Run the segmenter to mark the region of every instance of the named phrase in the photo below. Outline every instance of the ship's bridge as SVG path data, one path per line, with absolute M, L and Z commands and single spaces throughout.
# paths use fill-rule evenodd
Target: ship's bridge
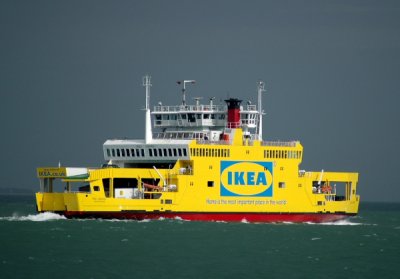
M 230 128 L 227 121 L 227 114 L 228 110 L 226 105 L 200 105 L 197 98 L 196 105 L 165 106 L 161 105 L 155 106 L 151 113 L 153 116 L 153 127 L 160 131 L 153 134 L 154 138 L 173 139 L 201 139 L 205 137 L 214 138 L 224 131 L 225 128 Z M 248 104 L 245 106 L 240 106 L 240 121 L 234 125 L 240 127 L 245 130 L 257 128 L 259 115 L 255 105 Z

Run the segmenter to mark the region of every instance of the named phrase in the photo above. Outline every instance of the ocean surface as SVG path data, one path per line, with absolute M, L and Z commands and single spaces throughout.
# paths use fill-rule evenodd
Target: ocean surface
M 306 223 L 300 224 L 284 223 L 270 224 L 203 222 L 191 222 L 179 220 L 128 221 L 108 220 L 68 220 L 59 215 L 49 213 L 39 214 L 35 212 L 34 196 L 11 196 L 1 195 L 0 200 L 0 278 L 202 278 L 379 278 L 400 278 L 400 204 L 376 203 L 361 203 L 359 216 L 337 223 L 315 224 Z

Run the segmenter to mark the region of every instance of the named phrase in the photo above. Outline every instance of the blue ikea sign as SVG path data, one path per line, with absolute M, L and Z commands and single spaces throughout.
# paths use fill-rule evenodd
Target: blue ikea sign
M 272 197 L 273 193 L 273 189 L 272 185 L 273 179 L 273 162 L 233 161 L 221 161 L 220 178 L 220 196 L 235 196 L 258 197 Z

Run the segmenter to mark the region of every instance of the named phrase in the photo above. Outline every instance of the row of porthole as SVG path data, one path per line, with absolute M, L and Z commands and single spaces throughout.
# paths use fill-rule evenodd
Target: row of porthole
M 141 149 L 116 148 L 118 149 L 111 148 L 107 148 L 106 151 L 108 157 L 146 157 L 146 152 L 149 157 L 182 157 L 182 156 L 186 157 L 187 155 L 187 150 L 184 148 L 163 148 Z
M 228 149 L 209 148 L 208 148 L 191 148 L 191 154 L 192 156 L 209 157 L 229 157 L 230 155 L 230 150 Z
M 282 158 L 287 159 L 285 158 L 292 159 L 299 159 L 301 158 L 302 152 L 301 151 L 293 150 L 264 150 L 264 158 Z

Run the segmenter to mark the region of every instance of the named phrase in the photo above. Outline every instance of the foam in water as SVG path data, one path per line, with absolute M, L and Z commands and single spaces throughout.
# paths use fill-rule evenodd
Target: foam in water
M 66 217 L 55 213 L 47 212 L 43 212 L 45 213 L 34 214 L 36 215 L 20 216 L 16 215 L 18 214 L 13 214 L 13 216 L 7 217 L 0 217 L 0 220 L 15 221 L 29 221 L 40 222 L 44 221 L 61 220 L 66 219 Z
M 317 223 L 311 222 L 306 222 L 306 224 L 317 225 L 327 225 L 344 226 L 348 226 L 361 225 L 365 225 L 362 223 L 358 223 L 352 222 L 349 220 L 338 220 L 340 221 L 330 222 Z

